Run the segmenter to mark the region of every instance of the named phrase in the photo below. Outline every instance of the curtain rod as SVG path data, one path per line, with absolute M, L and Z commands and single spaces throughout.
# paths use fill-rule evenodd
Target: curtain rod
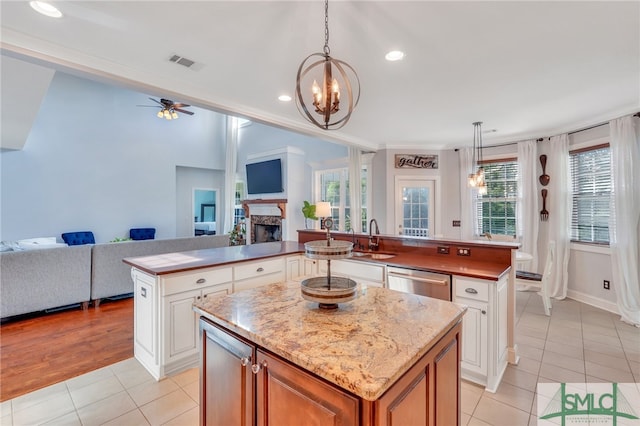
M 588 130 L 603 126 L 604 125 L 608 125 L 610 121 L 607 121 L 587 127 L 575 130 L 567 133 L 569 135 L 579 133 Z M 502 144 L 491 145 L 487 146 L 483 146 L 482 149 L 495 148 L 508 146 L 515 145 L 524 140 L 519 141 Z M 536 138 L 536 142 L 540 142 L 546 139 L 549 139 L 549 137 Z M 640 117 L 640 112 L 633 114 L 634 117 Z M 457 152 L 460 148 L 455 148 L 454 151 Z

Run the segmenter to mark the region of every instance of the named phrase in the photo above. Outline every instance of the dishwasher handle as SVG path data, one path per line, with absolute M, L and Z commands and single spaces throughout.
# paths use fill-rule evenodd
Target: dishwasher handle
M 422 282 L 434 285 L 447 286 L 449 283 L 448 279 L 441 279 L 427 278 L 413 275 L 404 273 L 397 272 L 388 272 L 388 277 L 396 277 L 404 279 L 408 279 L 413 281 Z

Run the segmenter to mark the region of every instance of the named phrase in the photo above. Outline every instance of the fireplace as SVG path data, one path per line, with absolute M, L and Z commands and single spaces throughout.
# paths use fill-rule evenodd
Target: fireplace
M 251 215 L 251 227 L 252 225 L 251 240 L 251 244 L 260 243 L 278 241 L 282 241 L 282 218 L 278 216 Z

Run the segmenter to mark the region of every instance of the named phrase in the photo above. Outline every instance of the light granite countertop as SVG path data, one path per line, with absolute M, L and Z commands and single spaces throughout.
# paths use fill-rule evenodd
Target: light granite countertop
M 335 310 L 321 310 L 317 304 L 301 299 L 300 283 L 275 284 L 211 299 L 195 304 L 195 311 L 267 350 L 367 400 L 376 400 L 455 325 L 461 320 L 467 307 L 450 302 L 381 288 L 358 285 L 358 297 L 353 301 L 342 304 Z

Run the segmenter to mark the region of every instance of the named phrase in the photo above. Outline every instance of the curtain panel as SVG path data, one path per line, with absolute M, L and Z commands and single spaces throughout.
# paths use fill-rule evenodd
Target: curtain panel
M 461 239 L 466 240 L 472 240 L 478 234 L 476 220 L 476 210 L 473 201 L 476 194 L 475 190 L 469 187 L 467 183 L 469 173 L 471 173 L 473 168 L 473 148 L 463 148 L 458 150 L 459 158 L 460 190 L 461 224 Z
M 518 181 L 517 228 L 518 228 L 517 235 L 521 240 L 521 251 L 531 254 L 533 258 L 530 263 L 528 269 L 532 271 L 537 271 L 538 267 L 538 253 L 537 246 L 539 223 L 539 213 L 537 177 L 537 144 L 535 140 L 529 140 L 517 143 Z
M 224 219 L 222 231 L 225 234 L 230 232 L 234 226 L 235 204 L 236 171 L 237 165 L 237 153 L 238 131 L 238 118 L 227 116 L 226 123 L 226 140 L 225 163 L 224 206 Z
M 566 299 L 568 286 L 568 266 L 570 255 L 570 238 L 572 203 L 569 151 L 569 138 L 567 133 L 550 138 L 550 151 L 548 157 L 548 174 L 552 177 L 548 186 L 547 210 L 549 211 L 548 227 L 549 241 L 556 241 L 556 254 L 552 268 L 549 296 L 558 299 Z M 545 260 L 540 259 L 540 264 L 544 264 Z
M 640 257 L 640 180 L 640 141 L 638 120 L 631 115 L 610 121 L 610 134 L 611 166 L 613 177 L 611 211 L 609 227 L 612 269 L 612 279 L 616 294 L 617 305 L 623 321 L 640 327 L 640 273 L 638 264 Z
M 357 233 L 362 232 L 362 196 L 361 173 L 362 166 L 361 151 L 358 147 L 349 147 L 349 163 L 348 167 L 350 212 L 351 218 L 350 217 L 351 228 Z

